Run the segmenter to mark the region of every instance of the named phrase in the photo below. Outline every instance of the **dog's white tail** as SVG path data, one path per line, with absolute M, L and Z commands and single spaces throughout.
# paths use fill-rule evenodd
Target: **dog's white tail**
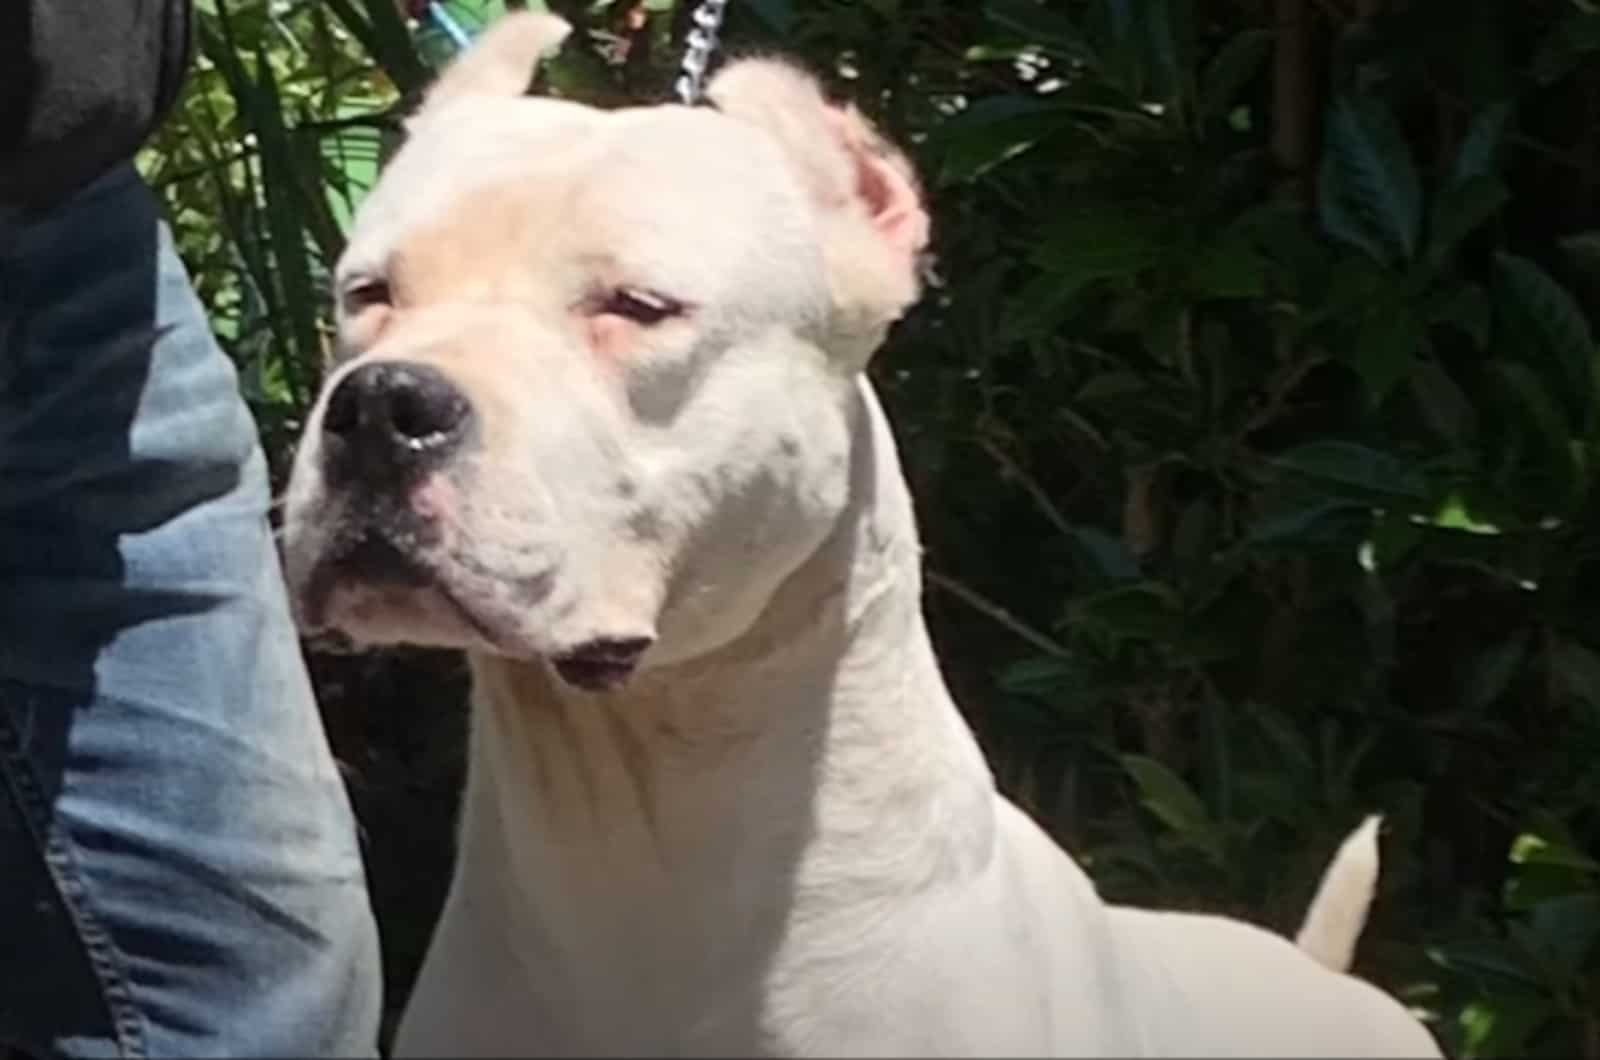
M 1346 972 L 1351 965 L 1357 941 L 1364 927 L 1368 911 L 1375 894 L 1379 869 L 1378 829 L 1382 818 L 1372 814 L 1347 838 L 1324 874 L 1296 939 L 1296 944 L 1321 964 L 1336 971 Z

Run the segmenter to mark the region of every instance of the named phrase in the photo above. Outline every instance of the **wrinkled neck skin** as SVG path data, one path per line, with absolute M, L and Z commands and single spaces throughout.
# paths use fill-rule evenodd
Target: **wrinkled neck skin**
M 459 872 L 451 901 L 474 904 L 510 938 L 546 1032 L 565 1046 L 667 1052 L 761 1051 L 798 1046 L 811 1011 L 828 1007 L 817 991 L 847 990 L 919 910 L 918 897 L 946 894 L 984 871 L 995 854 L 993 779 L 941 679 L 921 614 L 919 552 L 910 500 L 887 425 L 867 382 L 857 385 L 851 501 L 828 540 L 785 581 L 753 628 L 707 657 L 641 674 L 619 693 L 594 697 L 559 688 L 541 667 L 488 656 L 473 657 L 476 705 Z

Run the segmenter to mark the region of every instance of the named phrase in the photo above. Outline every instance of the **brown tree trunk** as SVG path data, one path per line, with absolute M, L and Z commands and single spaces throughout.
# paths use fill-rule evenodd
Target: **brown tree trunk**
M 1318 82 L 1315 49 L 1315 26 L 1311 0 L 1275 0 L 1274 101 L 1272 151 L 1283 181 L 1281 192 L 1302 207 L 1310 207 L 1313 189 L 1312 168 L 1316 157 L 1315 138 L 1318 110 Z

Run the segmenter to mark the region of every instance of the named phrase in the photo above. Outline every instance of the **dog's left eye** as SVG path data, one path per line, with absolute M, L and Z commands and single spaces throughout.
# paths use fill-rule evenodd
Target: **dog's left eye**
M 355 313 L 372 306 L 389 305 L 392 301 L 392 293 L 389 283 L 384 280 L 370 277 L 353 280 L 342 289 L 342 299 L 346 312 Z
M 645 326 L 651 326 L 685 314 L 687 308 L 683 303 L 656 292 L 638 288 L 622 287 L 610 291 L 600 299 L 597 308 L 599 313 L 616 315 Z

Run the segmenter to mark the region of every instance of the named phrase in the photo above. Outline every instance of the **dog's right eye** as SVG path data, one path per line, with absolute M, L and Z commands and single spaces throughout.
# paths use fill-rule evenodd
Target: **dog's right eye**
M 644 326 L 651 326 L 684 314 L 687 307 L 682 303 L 659 293 L 639 288 L 621 287 L 609 292 L 601 299 L 597 308 L 600 313 L 616 315 Z
M 373 306 L 386 306 L 392 304 L 392 293 L 388 281 L 376 278 L 361 278 L 352 281 L 343 288 L 341 297 L 345 311 L 352 314 Z

